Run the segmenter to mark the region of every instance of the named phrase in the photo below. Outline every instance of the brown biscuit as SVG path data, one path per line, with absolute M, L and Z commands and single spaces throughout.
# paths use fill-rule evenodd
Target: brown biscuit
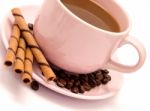
M 18 43 L 20 36 L 20 32 L 19 27 L 15 24 L 14 24 L 12 29 L 12 33 L 9 41 L 9 47 L 7 51 L 7 54 L 6 55 L 4 64 L 7 66 L 11 66 L 14 62 L 15 60 L 15 56 L 17 51 Z
M 22 38 L 20 38 L 19 43 L 18 50 L 17 48 L 16 60 L 14 65 L 14 69 L 16 73 L 20 74 L 24 72 L 24 64 L 25 56 L 26 44 L 24 39 Z
M 22 75 L 22 80 L 25 84 L 30 85 L 32 82 L 32 70 L 33 60 L 33 56 L 31 51 L 29 47 L 28 49 L 27 47 L 25 56 L 24 69 L 24 73 Z
M 12 14 L 14 15 L 16 22 L 17 23 L 19 27 L 22 32 L 23 36 L 31 50 L 36 60 L 39 64 L 42 72 L 46 79 L 46 80 L 50 81 L 48 80 L 53 80 L 57 77 L 56 76 L 50 67 L 48 63 L 41 50 L 40 50 L 38 45 L 36 41 L 33 36 L 33 35 L 29 29 L 27 24 L 23 16 L 22 15 L 21 10 L 19 8 L 16 8 L 12 9 Z

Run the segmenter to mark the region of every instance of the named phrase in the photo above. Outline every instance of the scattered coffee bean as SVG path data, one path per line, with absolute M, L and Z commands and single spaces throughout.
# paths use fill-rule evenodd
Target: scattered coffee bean
M 91 79 L 95 79 L 95 78 L 94 74 L 88 74 L 88 78 Z
M 58 86 L 64 88 L 66 85 L 66 81 L 63 79 L 58 79 L 56 82 Z
M 30 30 L 33 30 L 33 24 L 32 23 L 28 23 L 28 26 Z
M 83 88 L 84 86 L 85 91 L 89 91 L 91 88 L 91 87 L 88 83 L 84 83 L 86 84 L 83 84 Z
M 73 87 L 74 82 L 73 78 L 72 80 L 68 81 L 66 87 L 67 89 L 71 89 L 72 85 Z
M 110 75 L 106 75 L 103 77 L 107 78 L 108 81 L 111 81 L 111 76 Z
M 95 78 L 99 80 L 102 80 L 103 78 L 103 74 L 99 72 L 95 74 Z
M 88 82 L 88 75 L 87 74 L 83 74 L 79 76 L 79 79 L 84 82 Z
M 84 93 L 85 91 L 84 87 L 85 86 L 81 85 L 77 88 L 79 88 L 79 93 Z
M 80 81 L 79 80 L 75 80 L 74 85 L 75 86 L 79 86 L 80 85 Z
M 58 75 L 60 78 L 65 78 L 66 76 L 67 75 L 63 72 L 65 71 L 60 71 Z
M 71 75 L 71 78 L 75 80 L 78 80 L 79 78 L 79 74 L 75 74 L 77 75 Z
M 110 72 L 106 69 L 102 70 L 101 70 L 103 74 L 108 74 Z
M 83 79 L 80 79 L 80 84 L 82 85 L 86 82 L 88 82 Z
M 95 80 L 96 79 L 89 79 L 89 85 L 93 88 L 97 86 L 97 84 Z
M 103 81 L 102 79 L 102 84 L 107 84 L 110 80 L 111 82 L 111 76 L 109 75 L 105 75 Z
M 84 78 L 85 81 L 88 82 L 88 75 L 85 75 Z
M 75 75 L 76 73 L 65 71 L 64 70 L 65 74 L 69 75 L 67 74 L 71 75 Z
M 92 73 L 96 74 L 102 74 L 102 70 L 98 70 Z
M 71 75 L 70 74 L 66 74 L 67 78 L 71 78 Z
M 98 87 L 99 86 L 101 85 L 101 80 L 97 79 L 95 80 Z
M 36 91 L 39 89 L 39 83 L 36 81 L 32 81 L 31 86 L 32 89 Z
M 101 81 L 103 85 L 104 84 L 107 84 L 108 82 L 109 81 L 105 78 Z
M 79 94 L 79 90 L 78 87 L 74 86 L 76 87 L 72 87 L 71 90 L 72 92 L 77 94 L 78 92 Z
M 102 84 L 104 85 L 108 83 L 111 79 L 110 75 L 108 75 L 109 71 L 105 69 L 106 70 L 99 70 L 92 73 L 86 74 L 77 74 L 70 72 L 65 71 L 60 69 L 55 66 L 54 68 L 52 64 L 52 69 L 54 70 L 57 77 L 57 79 L 55 81 L 57 85 L 58 86 L 62 88 L 65 88 L 69 90 L 74 93 L 84 93 L 85 91 L 89 91 L 93 88 L 101 85 Z

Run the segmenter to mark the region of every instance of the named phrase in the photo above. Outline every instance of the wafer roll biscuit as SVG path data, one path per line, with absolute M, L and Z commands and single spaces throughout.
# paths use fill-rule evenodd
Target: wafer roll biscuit
M 23 36 L 31 50 L 36 60 L 40 66 L 42 72 L 46 79 L 46 80 L 50 81 L 48 80 L 53 80 L 57 77 L 56 76 L 50 67 L 46 59 L 40 49 L 36 41 L 33 36 L 33 35 L 29 29 L 27 24 L 24 18 L 21 13 L 20 9 L 19 8 L 16 8 L 12 9 L 12 14 L 14 15 L 16 22 L 17 23 L 19 27 L 22 32 Z
M 25 73 L 22 75 L 22 79 L 23 83 L 24 83 L 28 85 L 30 85 L 31 84 L 33 80 L 32 81 L 32 77 L 29 73 Z
M 24 62 L 25 56 L 26 44 L 24 39 L 22 38 L 20 38 L 19 43 L 18 50 L 17 48 L 16 60 L 14 65 L 14 69 L 16 73 L 20 74 L 24 72 Z
M 28 85 L 30 85 L 32 82 L 32 70 L 33 60 L 33 56 L 31 51 L 29 47 L 28 49 L 27 47 L 25 56 L 24 69 L 24 73 L 22 75 L 22 81 Z
M 7 66 L 11 66 L 14 62 L 15 61 L 15 57 L 17 50 L 19 40 L 20 36 L 20 32 L 19 27 L 15 24 L 14 24 L 12 29 L 12 33 L 9 41 L 9 47 L 7 51 L 7 54 L 6 55 L 4 64 Z

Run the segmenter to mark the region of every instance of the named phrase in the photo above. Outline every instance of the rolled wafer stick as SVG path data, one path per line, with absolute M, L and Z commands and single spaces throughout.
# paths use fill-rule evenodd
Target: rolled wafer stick
M 20 31 L 18 25 L 14 24 L 12 29 L 12 33 L 9 41 L 9 47 L 7 51 L 7 54 L 6 55 L 4 64 L 7 66 L 11 66 L 14 62 L 15 61 L 15 57 L 17 50 L 19 40 L 20 36 Z
M 16 22 L 17 23 L 19 27 L 22 32 L 23 36 L 31 50 L 36 60 L 40 66 L 41 70 L 47 81 L 53 80 L 57 77 L 56 76 L 50 67 L 46 59 L 40 49 L 30 30 L 29 29 L 27 24 L 23 16 L 22 15 L 21 10 L 19 8 L 15 8 L 13 9 L 12 10 L 12 14 L 14 15 Z
M 22 38 L 20 38 L 19 43 L 18 50 L 17 48 L 16 60 L 14 65 L 14 69 L 16 73 L 20 74 L 24 72 L 24 62 L 25 56 L 26 44 L 24 39 Z
M 28 49 L 27 47 L 25 56 L 24 69 L 24 73 L 22 75 L 22 80 L 25 84 L 30 85 L 32 82 L 32 68 L 33 60 L 33 56 L 31 51 L 29 47 Z

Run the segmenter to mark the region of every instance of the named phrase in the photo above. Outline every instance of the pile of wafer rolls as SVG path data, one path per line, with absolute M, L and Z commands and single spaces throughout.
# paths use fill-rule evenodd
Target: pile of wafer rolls
M 30 85 L 32 82 L 32 69 L 33 61 L 34 57 L 35 59 L 39 65 L 40 68 L 43 75 L 47 81 L 55 80 L 56 76 L 48 63 L 45 57 L 36 41 L 32 29 L 33 31 L 33 27 L 31 28 L 28 26 L 32 24 L 27 24 L 19 8 L 15 8 L 11 10 L 13 17 L 14 15 L 15 21 L 12 27 L 12 31 L 11 36 L 9 40 L 9 46 L 7 51 L 5 60 L 4 64 L 7 66 L 12 66 L 13 64 L 14 70 L 17 74 L 21 74 L 22 81 L 27 84 Z

